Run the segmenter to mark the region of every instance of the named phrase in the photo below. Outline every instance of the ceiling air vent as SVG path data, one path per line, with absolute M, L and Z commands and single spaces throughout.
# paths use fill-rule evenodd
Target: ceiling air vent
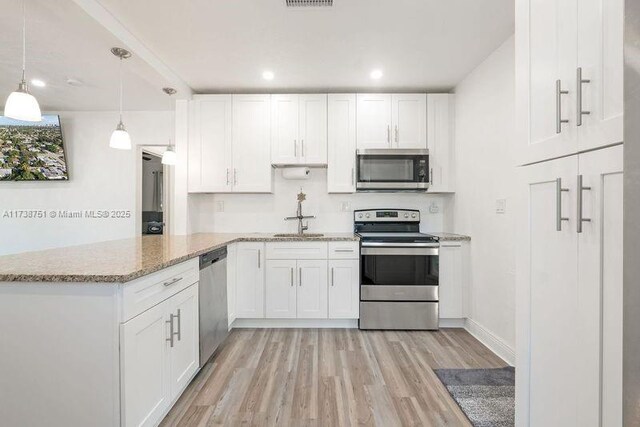
M 333 6 L 333 0 L 286 0 L 286 6 L 289 7 L 329 7 Z

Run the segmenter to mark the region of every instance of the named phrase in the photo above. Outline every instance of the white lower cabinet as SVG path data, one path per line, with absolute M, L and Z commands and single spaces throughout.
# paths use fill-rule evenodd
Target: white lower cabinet
M 327 260 L 297 260 L 298 274 L 298 288 L 296 297 L 297 305 L 297 318 L 327 318 L 328 312 Z
M 228 325 L 231 326 L 236 318 L 236 291 L 237 287 L 236 282 L 236 274 L 237 244 L 232 244 L 227 246 L 227 299 L 228 321 Z
M 546 162 L 522 168 L 518 207 L 522 221 L 518 228 L 517 281 L 517 345 L 516 364 L 521 375 L 516 377 L 516 426 L 622 426 L 622 219 L 623 147 L 617 146 L 596 151 Z
M 465 242 L 441 242 L 439 254 L 439 317 L 442 319 L 462 319 L 466 317 L 464 302 L 464 297 L 466 288 L 465 284 L 467 279 L 467 262 L 468 244 Z
M 329 312 L 328 314 L 330 319 L 354 319 L 359 318 L 359 259 L 333 259 L 329 261 L 329 290 L 328 294 L 329 302 Z
M 265 273 L 264 275 L 265 256 L 264 243 L 260 242 L 239 242 L 236 248 L 236 315 L 237 318 L 263 318 L 265 315 L 264 305 Z
M 296 318 L 297 313 L 296 308 L 297 269 L 295 260 L 266 260 L 266 318 Z
M 198 287 L 196 283 L 121 325 L 121 368 L 122 388 L 121 401 L 124 426 L 154 426 L 158 424 L 172 403 L 187 385 L 199 367 L 198 300 Z

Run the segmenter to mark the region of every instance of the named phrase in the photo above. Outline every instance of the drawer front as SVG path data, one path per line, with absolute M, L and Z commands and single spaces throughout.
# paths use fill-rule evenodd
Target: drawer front
M 327 242 L 274 242 L 266 244 L 266 259 L 273 259 L 306 260 L 309 259 L 327 259 L 328 251 Z
M 439 317 L 437 302 L 360 302 L 360 312 L 359 329 L 396 330 L 434 330 L 438 329 Z
M 329 255 L 329 259 L 359 259 L 359 242 L 355 241 L 339 241 L 337 242 L 329 242 L 328 245 Z
M 199 259 L 195 258 L 184 262 L 145 276 L 122 285 L 122 323 L 132 318 L 181 291 L 199 280 Z
M 366 301 L 438 301 L 438 286 L 399 286 L 361 285 L 361 300 Z

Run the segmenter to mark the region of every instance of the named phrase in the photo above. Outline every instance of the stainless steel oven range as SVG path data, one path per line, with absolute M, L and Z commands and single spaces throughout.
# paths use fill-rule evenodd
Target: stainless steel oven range
M 360 312 L 359 329 L 438 330 L 439 248 L 439 242 L 437 237 L 419 232 L 420 224 L 420 212 L 416 210 L 386 209 L 354 211 L 354 230 L 361 240 L 361 258 Z

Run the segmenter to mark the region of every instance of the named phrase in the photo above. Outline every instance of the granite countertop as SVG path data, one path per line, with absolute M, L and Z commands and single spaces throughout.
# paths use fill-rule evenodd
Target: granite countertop
M 471 237 L 469 236 L 451 233 L 441 232 L 428 232 L 426 233 L 437 237 L 438 237 L 441 242 L 462 241 L 470 241 Z
M 320 237 L 276 237 L 272 234 L 199 233 L 185 236 L 158 236 L 148 235 L 135 238 L 102 242 L 91 244 L 10 255 L 0 256 L 0 282 L 66 282 L 119 283 L 129 281 L 198 256 L 208 251 L 241 241 L 277 242 L 282 241 L 355 241 L 359 239 L 351 233 L 328 233 Z

